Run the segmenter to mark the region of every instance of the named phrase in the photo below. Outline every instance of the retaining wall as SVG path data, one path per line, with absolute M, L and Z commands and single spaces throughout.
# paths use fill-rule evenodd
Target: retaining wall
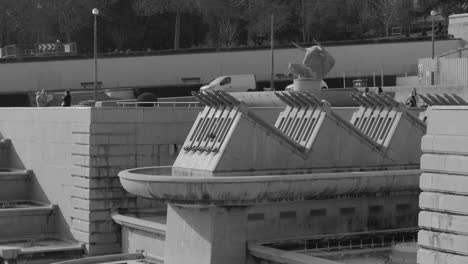
M 419 225 L 421 229 L 418 238 L 420 248 L 418 252 L 418 264 L 439 264 L 468 263 L 468 141 L 468 123 L 464 121 L 468 119 L 468 107 L 462 106 L 442 107 L 431 107 L 428 113 L 428 126 L 427 135 L 422 138 L 422 149 L 421 168 L 423 172 L 420 181 L 420 186 L 422 190 L 419 201 L 419 205 L 422 210 L 419 216 Z
M 191 53 L 184 54 L 107 58 L 100 58 L 98 63 L 99 71 L 99 79 L 105 88 L 112 87 L 156 86 L 179 85 L 183 84 L 181 77 L 199 77 L 202 84 L 220 75 L 244 74 L 256 74 L 257 80 L 264 81 L 270 80 L 270 50 L 264 50 L 254 50 L 223 52 Z M 373 71 L 379 76 L 382 70 L 385 75 L 392 75 L 417 74 L 418 58 L 431 57 L 431 41 L 415 41 L 405 42 L 327 46 L 327 50 L 335 57 L 336 64 L 327 77 L 332 78 L 342 78 L 344 72 L 347 77 L 356 76 L 372 76 Z M 45 89 L 52 90 L 81 89 L 80 82 L 89 82 L 93 80 L 93 59 L 74 59 L 47 61 L 4 63 L 0 64 L 0 78 L 2 82 L 1 92 L 10 91 L 21 92 Z M 275 50 L 275 74 L 286 74 L 289 63 L 301 63 L 305 53 L 295 48 L 286 48 Z M 462 44 L 459 39 L 452 40 L 438 40 L 435 44 L 435 53 L 439 54 L 459 48 Z
M 111 211 L 119 209 L 152 208 L 160 206 L 149 201 L 129 195 L 121 186 L 118 177 L 118 171 L 138 167 L 172 165 L 175 157 L 201 108 L 98 108 L 72 107 L 70 108 L 0 108 L 0 138 L 11 138 L 11 151 L 10 164 L 15 167 L 31 169 L 34 174 L 34 180 L 32 197 L 37 200 L 58 205 L 58 217 L 55 233 L 63 237 L 73 238 L 84 243 L 89 254 L 95 255 L 101 254 L 120 253 L 120 227 L 112 222 Z M 273 123 L 281 108 L 256 109 L 255 111 L 267 121 Z

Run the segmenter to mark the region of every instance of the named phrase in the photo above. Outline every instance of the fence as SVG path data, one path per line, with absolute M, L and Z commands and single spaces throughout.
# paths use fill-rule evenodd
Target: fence
M 143 107 L 141 106 L 148 107 L 154 107 L 158 108 L 165 107 L 174 107 L 172 108 L 178 107 L 195 108 L 204 107 L 204 105 L 198 102 L 138 102 L 134 101 L 130 102 L 124 102 L 120 101 L 122 102 L 116 102 L 118 106 L 123 107 Z
M 25 44 L 11 45 L 4 47 L 0 49 L 0 58 L 14 58 L 25 57 L 48 56 L 69 55 L 73 55 L 77 54 L 77 47 L 76 43 L 41 43 L 37 44 Z
M 353 81 L 358 80 L 364 80 L 367 84 L 368 87 L 375 87 L 382 86 L 380 87 L 389 86 L 396 86 L 396 82 L 397 76 L 393 74 L 391 75 L 385 74 L 384 70 L 380 69 L 373 72 L 342 72 L 342 78 L 330 78 L 325 80 L 329 88 L 347 88 L 354 87 Z

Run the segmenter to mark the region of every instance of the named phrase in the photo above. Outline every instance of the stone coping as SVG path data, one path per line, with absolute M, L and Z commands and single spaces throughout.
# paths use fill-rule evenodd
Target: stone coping
M 19 255 L 44 253 L 51 252 L 74 251 L 79 251 L 83 250 L 83 245 L 84 244 L 69 240 L 64 240 L 57 237 L 51 236 L 37 236 L 39 237 L 29 236 L 31 237 L 9 239 L 4 241 L 0 241 L 0 257 L 8 259 L 15 259 Z
M 263 202 L 298 201 L 329 198 L 346 195 L 359 195 L 374 196 L 380 193 L 399 192 L 406 192 L 410 193 L 419 192 L 420 169 L 398 170 L 368 171 L 363 172 L 355 171 L 280 175 L 225 177 L 196 177 L 170 176 L 171 167 L 150 167 L 126 170 L 119 173 L 121 183 L 126 190 L 135 195 L 173 203 L 192 204 L 242 205 Z
M 23 180 L 30 177 L 31 173 L 31 170 L 18 169 L 14 168 L 0 167 L 0 181 L 13 180 Z
M 457 14 L 451 15 L 450 14 L 449 19 L 459 18 L 468 17 L 468 13 L 465 13 L 461 14 Z
M 121 226 L 130 228 L 140 230 L 151 233 L 164 236 L 166 235 L 166 225 L 164 224 L 139 218 L 136 216 L 127 215 L 119 213 L 113 213 L 111 216 L 114 221 Z M 163 217 L 165 218 L 165 214 Z
M 48 214 L 56 208 L 56 205 L 36 201 L 24 200 L 16 200 L 14 201 L 0 201 L 0 217 L 7 217 L 19 215 L 25 215 Z M 23 204 L 23 205 L 15 207 L 2 208 L 3 203 L 16 204 Z

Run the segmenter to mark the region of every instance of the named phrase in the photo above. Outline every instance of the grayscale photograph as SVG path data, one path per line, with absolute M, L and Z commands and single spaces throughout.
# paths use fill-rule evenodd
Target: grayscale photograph
M 468 121 L 468 33 L 468 0 L 0 0 L 0 264 L 468 264 Z

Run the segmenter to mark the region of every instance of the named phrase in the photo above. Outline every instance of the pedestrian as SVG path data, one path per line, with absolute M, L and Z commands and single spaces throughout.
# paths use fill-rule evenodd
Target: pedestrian
M 417 107 L 418 101 L 418 96 L 416 91 L 416 87 L 415 89 L 414 87 L 410 94 L 408 98 L 405 103 L 407 106 L 412 107 Z
M 364 90 L 363 94 L 365 97 L 368 93 L 369 95 L 370 90 L 369 87 L 366 87 Z
M 40 95 L 40 91 L 36 91 L 35 96 L 36 103 L 37 107 L 42 107 L 42 99 Z
M 378 86 L 377 90 L 377 94 L 382 94 L 383 92 L 383 90 L 381 86 Z
M 36 94 L 36 101 L 37 107 L 43 107 L 47 106 L 47 95 L 44 89 L 40 90 L 42 91 L 37 91 Z
M 70 107 L 71 105 L 71 99 L 72 101 L 71 95 L 69 90 L 67 90 L 66 89 L 65 94 L 62 98 L 62 104 L 60 104 L 64 107 Z

